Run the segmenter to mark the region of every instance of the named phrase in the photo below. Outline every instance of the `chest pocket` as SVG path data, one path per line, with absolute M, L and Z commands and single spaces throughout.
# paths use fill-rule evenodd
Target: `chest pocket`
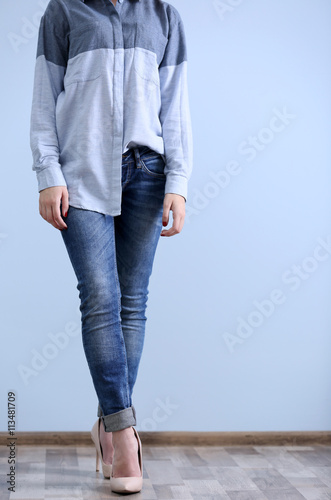
M 101 76 L 103 66 L 102 62 L 103 52 L 100 48 L 102 37 L 102 30 L 100 30 L 100 23 L 96 22 L 83 25 L 71 31 L 69 35 L 69 58 L 65 76 L 64 79 L 64 85 L 67 86 L 76 83 L 92 81 L 97 79 Z
M 135 71 L 141 79 L 158 86 L 160 85 L 158 67 L 159 62 L 162 60 L 168 40 L 161 32 L 152 27 L 138 23 L 135 24 L 135 35 L 134 46 L 135 48 L 133 62 Z

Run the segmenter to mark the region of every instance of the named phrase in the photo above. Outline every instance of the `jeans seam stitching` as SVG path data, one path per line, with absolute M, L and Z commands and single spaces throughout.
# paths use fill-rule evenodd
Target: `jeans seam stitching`
M 113 224 L 113 233 L 114 249 L 113 253 L 114 265 L 114 269 L 116 269 L 115 275 L 116 281 L 117 287 L 116 285 L 117 290 L 118 302 L 118 311 L 120 319 L 121 317 L 121 293 L 120 284 L 117 267 L 116 251 L 115 238 L 115 224 Z M 126 404 L 130 404 L 130 396 L 128 379 L 129 377 L 127 360 L 125 344 L 123 335 L 122 326 L 121 327 L 121 342 L 123 350 L 124 350 L 126 363 L 125 369 L 126 379 Z

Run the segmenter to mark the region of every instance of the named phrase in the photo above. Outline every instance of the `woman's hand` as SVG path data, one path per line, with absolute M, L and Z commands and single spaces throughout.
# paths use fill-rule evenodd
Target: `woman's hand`
M 54 186 L 40 191 L 39 204 L 39 210 L 40 214 L 44 219 L 55 227 L 55 228 L 60 230 L 67 229 L 67 226 L 63 220 L 61 216 L 60 208 L 60 204 L 62 201 L 62 214 L 65 218 L 67 216 L 67 212 L 69 208 L 69 202 L 68 189 L 64 186 Z
M 169 211 L 172 210 L 173 214 L 173 223 L 171 229 L 163 229 L 160 235 L 163 236 L 172 236 L 179 233 L 182 229 L 184 224 L 185 214 L 185 198 L 180 195 L 172 193 L 167 193 L 164 198 L 163 207 L 163 213 L 162 220 L 163 226 L 167 226 L 169 222 Z

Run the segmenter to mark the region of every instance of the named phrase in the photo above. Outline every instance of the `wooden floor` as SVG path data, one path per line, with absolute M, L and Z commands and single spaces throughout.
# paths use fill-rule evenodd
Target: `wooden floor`
M 95 472 L 95 453 L 93 447 L 27 446 L 20 445 L 17 450 L 16 493 L 8 494 L 5 475 L 10 471 L 7 461 L 8 451 L 5 446 L 1 446 L 0 453 L 1 473 L 0 496 L 1 500 L 14 499 L 48 500 L 63 499 L 99 500 L 112 498 L 149 499 L 179 499 L 284 500 L 324 500 L 331 499 L 331 446 L 320 445 L 312 446 L 259 446 L 201 447 L 175 446 L 169 447 L 143 446 L 144 484 L 142 492 L 127 496 L 110 493 L 110 481 L 103 478 L 102 473 Z

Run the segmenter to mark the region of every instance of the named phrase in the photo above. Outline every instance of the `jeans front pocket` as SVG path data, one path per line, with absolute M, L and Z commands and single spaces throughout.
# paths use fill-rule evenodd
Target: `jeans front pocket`
M 152 177 L 156 177 L 160 178 L 165 179 L 166 175 L 164 172 L 165 162 L 162 155 L 151 150 L 145 153 L 145 155 L 141 155 L 140 158 L 143 171 Z

